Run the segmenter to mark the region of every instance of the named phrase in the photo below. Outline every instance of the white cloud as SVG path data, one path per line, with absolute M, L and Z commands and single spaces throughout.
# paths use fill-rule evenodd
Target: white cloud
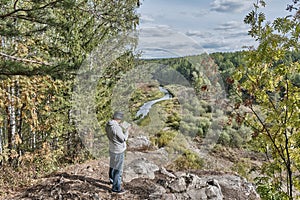
M 232 22 L 222 24 L 223 29 L 201 31 L 203 30 L 194 30 L 186 31 L 185 34 L 175 31 L 168 26 L 162 25 L 153 26 L 140 29 L 140 34 L 138 47 L 137 51 L 142 53 L 142 58 L 152 58 L 173 57 L 177 57 L 189 55 L 196 55 L 204 53 L 221 52 L 232 51 L 232 49 L 237 50 L 242 50 L 244 46 L 250 46 L 253 44 L 253 40 L 247 33 L 247 29 L 242 29 L 237 22 L 232 21 Z
M 142 14 L 144 15 L 140 15 L 140 19 L 141 23 L 145 23 L 154 22 L 155 21 L 154 18 L 148 15 Z
M 208 14 L 209 12 L 209 10 L 205 10 L 201 9 L 203 10 L 198 10 L 194 12 L 191 13 L 193 17 L 197 18 L 202 17 Z
M 218 27 L 214 28 L 214 30 L 222 30 L 226 31 L 231 30 L 238 30 L 245 29 L 247 28 L 244 23 L 237 21 L 228 21 L 230 22 L 226 22 L 219 25 Z
M 204 32 L 200 31 L 187 31 L 186 35 L 196 39 L 195 40 L 197 41 L 198 45 L 202 47 L 205 51 L 209 53 L 216 52 L 224 52 L 231 51 L 234 49 L 235 51 L 242 50 L 244 46 L 248 46 L 252 45 L 254 41 L 248 34 L 246 29 L 237 28 L 240 26 L 229 26 L 233 28 L 228 30 L 227 29 L 206 31 Z
M 142 57 L 147 58 L 160 57 L 165 56 L 170 57 L 174 57 L 190 55 L 195 55 L 199 54 L 204 53 L 204 49 L 193 39 L 184 34 L 171 29 L 171 28 L 164 26 L 158 26 L 145 28 L 140 29 L 140 34 L 138 47 L 137 52 L 142 51 Z M 169 53 L 169 56 L 165 55 Z
M 212 33 L 205 31 L 201 31 L 189 30 L 191 31 L 187 31 L 186 34 L 187 36 L 194 37 L 207 38 L 212 36 Z
M 139 27 L 141 28 L 140 32 L 138 50 L 144 51 L 144 57 L 171 57 L 175 55 L 180 56 L 195 54 L 206 52 L 210 53 L 215 52 L 236 51 L 241 50 L 243 46 L 250 46 L 255 44 L 255 40 L 248 35 L 249 26 L 243 23 L 243 19 L 248 12 L 252 7 L 253 0 L 206 0 L 182 1 L 165 0 L 167 1 L 148 0 L 147 5 L 141 14 L 142 19 Z
M 252 1 L 250 0 L 214 0 L 211 4 L 211 9 L 212 11 L 221 12 L 230 12 L 228 13 L 237 12 L 241 12 L 250 9 L 252 5 Z

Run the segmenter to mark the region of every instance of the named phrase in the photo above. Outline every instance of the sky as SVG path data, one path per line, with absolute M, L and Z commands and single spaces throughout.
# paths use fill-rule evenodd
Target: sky
M 197 55 L 202 53 L 225 52 L 231 52 L 243 50 L 245 46 L 253 46 L 257 45 L 254 39 L 247 35 L 250 27 L 243 22 L 244 18 L 253 8 L 253 4 L 257 0 L 142 0 L 141 6 L 138 10 L 140 17 L 140 24 L 138 28 L 139 34 L 139 42 L 137 52 L 141 53 L 143 59 L 144 58 L 178 57 L 188 55 Z M 277 17 L 281 17 L 290 14 L 285 9 L 287 4 L 291 3 L 291 0 L 266 0 L 267 6 L 260 11 L 264 12 L 268 21 L 272 21 Z

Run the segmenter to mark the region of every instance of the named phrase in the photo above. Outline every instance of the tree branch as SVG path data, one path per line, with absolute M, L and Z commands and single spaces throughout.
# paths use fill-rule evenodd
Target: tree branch
M 53 5 L 63 0 L 56 0 L 58 1 L 54 1 L 49 3 L 37 8 L 32 9 L 28 9 L 22 8 L 16 9 L 16 5 L 18 1 L 17 0 L 14 4 L 14 10 L 8 13 L 1 15 L 0 14 L 0 18 L 5 18 L 10 16 L 18 12 L 25 11 L 23 12 L 28 12 L 32 11 L 39 10 L 43 9 L 51 5 Z
M 51 64 L 45 62 L 41 62 L 39 61 L 33 60 L 22 58 L 17 57 L 13 56 L 0 52 L 0 56 L 10 59 L 10 60 L 14 60 L 20 62 L 24 62 L 36 64 L 50 66 Z
M 276 143 L 275 138 L 272 137 L 272 135 L 269 130 L 265 123 L 263 121 L 258 114 L 253 108 L 252 106 L 250 107 L 249 107 L 258 120 L 259 122 L 262 126 L 265 131 L 266 131 L 267 135 L 271 141 L 272 143 L 272 144 L 276 150 L 280 157 L 283 161 L 285 164 L 285 166 L 287 162 L 285 156 L 284 157 L 284 152 L 280 149 Z

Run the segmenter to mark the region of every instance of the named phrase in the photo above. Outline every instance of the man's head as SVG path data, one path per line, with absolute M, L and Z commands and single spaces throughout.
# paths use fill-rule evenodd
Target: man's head
M 123 112 L 119 111 L 116 111 L 113 115 L 113 119 L 116 120 L 120 120 L 121 121 L 122 120 L 124 116 Z

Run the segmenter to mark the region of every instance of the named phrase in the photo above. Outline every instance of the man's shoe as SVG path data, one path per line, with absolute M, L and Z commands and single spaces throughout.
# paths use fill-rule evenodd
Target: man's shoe
M 113 193 L 121 195 L 127 193 L 127 191 L 123 189 L 119 190 L 121 191 L 116 191 L 112 190 Z

